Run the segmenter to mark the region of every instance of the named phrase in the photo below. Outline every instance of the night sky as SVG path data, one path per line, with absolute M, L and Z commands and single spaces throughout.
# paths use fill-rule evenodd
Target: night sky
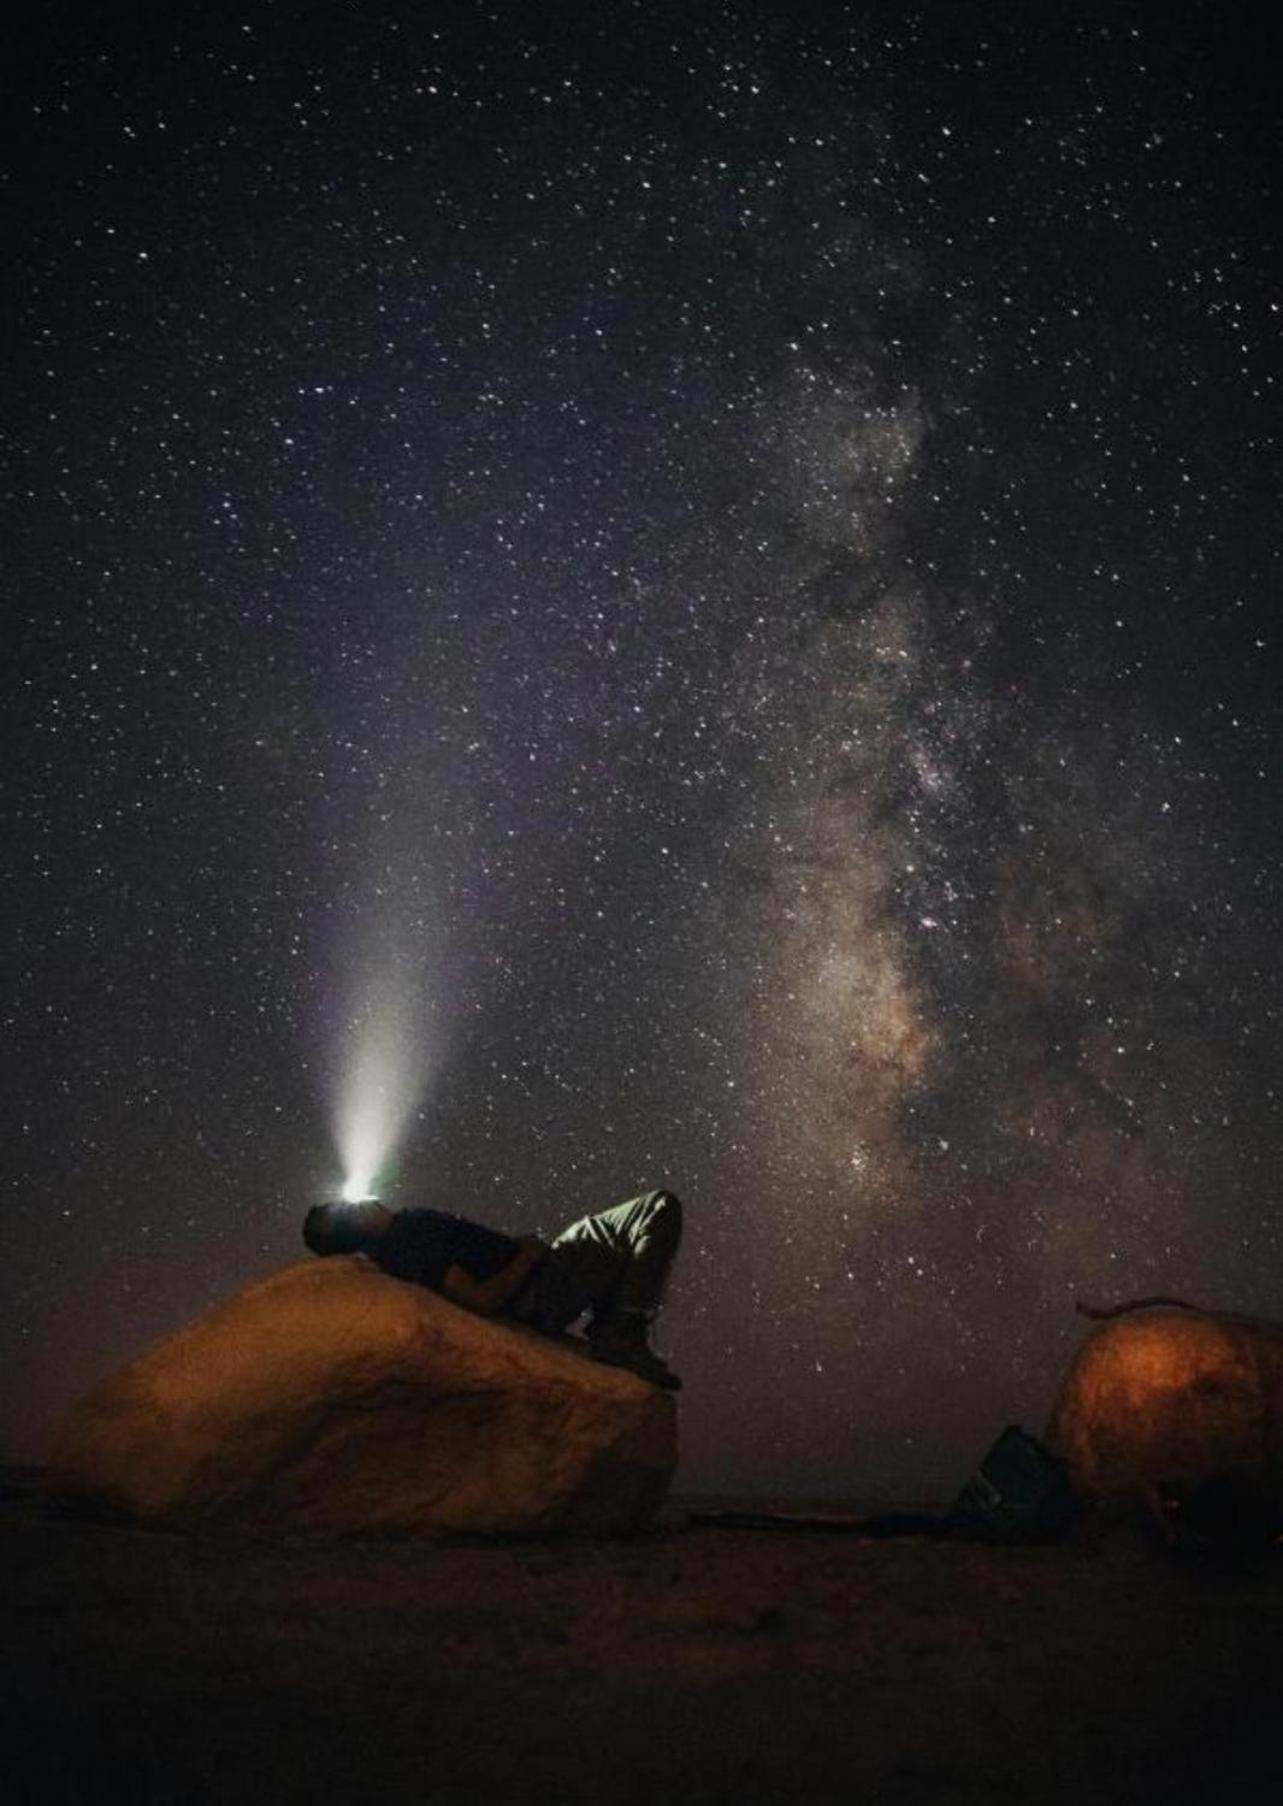
M 336 1144 L 356 1092 L 378 1080 L 405 1120 L 383 1194 L 542 1232 L 654 1183 L 686 1199 L 688 1236 L 658 1341 L 682 1374 L 683 1486 L 703 1490 L 919 1497 L 957 1485 L 1006 1421 L 1039 1429 L 1081 1325 L 1072 1304 L 1156 1293 L 1282 1317 L 1279 922 L 1277 49 L 1236 5 L 871 8 L 609 1 L 593 6 L 382 4 L 135 10 L 46 5 L 8 34 L 4 490 L 3 1451 L 37 1458 L 56 1411 L 89 1381 L 231 1290 L 302 1255 L 298 1216 L 342 1177 Z

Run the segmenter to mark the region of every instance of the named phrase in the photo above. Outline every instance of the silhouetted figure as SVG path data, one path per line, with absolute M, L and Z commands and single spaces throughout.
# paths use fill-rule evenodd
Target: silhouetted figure
M 628 1369 L 654 1384 L 677 1390 L 681 1380 L 649 1345 L 649 1333 L 682 1232 L 682 1206 L 672 1192 L 653 1190 L 569 1225 L 550 1244 L 533 1235 L 515 1238 L 451 1214 L 424 1208 L 394 1212 L 374 1200 L 318 1204 L 306 1214 L 303 1241 L 317 1255 L 362 1253 L 390 1276 L 422 1285 L 483 1316 L 503 1314 L 548 1334 L 560 1334 L 588 1313 L 587 1337 L 593 1359 Z

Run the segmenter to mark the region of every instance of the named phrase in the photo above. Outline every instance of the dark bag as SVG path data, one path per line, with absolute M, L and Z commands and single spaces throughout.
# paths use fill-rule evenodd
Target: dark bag
M 1037 1440 L 1018 1426 L 1008 1426 L 995 1441 L 975 1474 L 965 1483 L 947 1515 L 948 1533 L 963 1539 L 1004 1543 L 1047 1540 L 1059 1537 L 1070 1528 L 1080 1507 L 1063 1464 Z

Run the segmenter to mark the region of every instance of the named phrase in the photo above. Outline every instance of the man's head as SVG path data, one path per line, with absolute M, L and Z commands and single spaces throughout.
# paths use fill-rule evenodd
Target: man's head
M 323 1256 L 358 1252 L 384 1232 L 392 1219 L 392 1213 L 374 1199 L 355 1203 L 336 1201 L 319 1204 L 309 1210 L 304 1220 L 302 1232 L 304 1242 L 313 1253 Z

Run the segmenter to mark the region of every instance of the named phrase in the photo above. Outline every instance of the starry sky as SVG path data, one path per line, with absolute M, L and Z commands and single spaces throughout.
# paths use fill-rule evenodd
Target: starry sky
M 1022 6 L 319 4 L 157 13 L 48 4 L 10 32 L 2 474 L 5 553 L 2 1451 L 35 1459 L 59 1409 L 91 1380 L 232 1289 L 299 1256 L 298 1216 L 337 1180 L 345 1110 L 375 1073 L 401 1126 L 383 1195 L 541 1232 L 656 1183 L 684 1196 L 688 1235 L 658 1340 L 682 1373 L 683 1485 L 695 1490 L 894 1498 L 949 1493 L 1007 1421 L 1039 1429 L 1081 1326 L 1072 1304 L 1157 1293 L 1283 1316 L 1279 1112 L 1277 47 L 1237 4 Z

